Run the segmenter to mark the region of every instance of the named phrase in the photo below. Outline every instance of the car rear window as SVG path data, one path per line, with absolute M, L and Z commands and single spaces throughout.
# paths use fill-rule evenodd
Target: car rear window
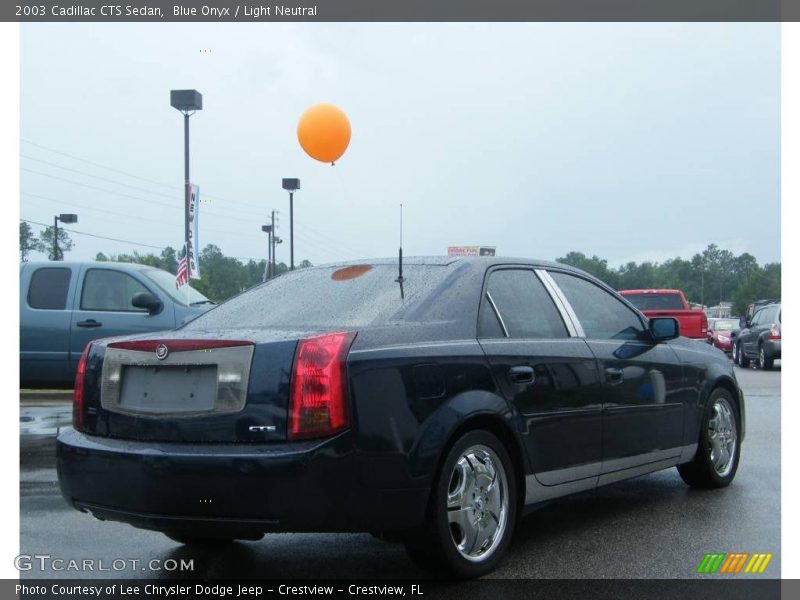
M 624 297 L 640 310 L 683 310 L 684 307 L 679 294 L 654 293 L 643 293 L 639 294 L 625 294 Z
M 780 307 L 776 306 L 772 306 L 764 309 L 762 315 L 759 319 L 759 324 L 777 324 L 781 323 Z
M 188 323 L 184 329 L 195 330 L 239 328 L 302 328 L 359 327 L 384 323 L 402 319 L 402 315 L 413 306 L 417 305 L 441 283 L 450 271 L 445 265 L 404 265 L 403 299 L 401 295 L 397 265 L 359 265 L 309 268 L 287 273 L 235 297 Z

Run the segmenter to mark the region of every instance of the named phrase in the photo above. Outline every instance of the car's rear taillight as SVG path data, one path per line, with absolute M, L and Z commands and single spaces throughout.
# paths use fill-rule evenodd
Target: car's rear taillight
M 356 334 L 355 332 L 339 332 L 300 340 L 297 347 L 293 366 L 289 415 L 290 420 L 289 437 L 295 439 L 326 436 L 345 429 L 349 423 L 347 372 L 346 367 L 346 358 Z
M 703 334 L 707 334 L 708 330 L 708 321 L 707 316 L 704 312 L 701 316 L 701 333 Z
M 83 431 L 84 398 L 85 376 L 89 354 L 93 343 L 89 342 L 85 348 L 78 364 L 74 385 L 73 400 L 73 427 L 79 431 Z
M 781 331 L 780 327 L 776 324 L 773 324 L 771 327 L 770 334 L 769 338 L 773 340 L 780 340 L 781 338 Z

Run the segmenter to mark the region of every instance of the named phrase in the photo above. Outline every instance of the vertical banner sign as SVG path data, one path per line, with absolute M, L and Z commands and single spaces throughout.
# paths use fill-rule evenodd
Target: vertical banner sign
M 199 187 L 190 183 L 189 198 L 190 198 L 189 207 L 189 274 L 192 279 L 200 279 L 199 264 L 199 239 L 198 235 L 199 227 Z

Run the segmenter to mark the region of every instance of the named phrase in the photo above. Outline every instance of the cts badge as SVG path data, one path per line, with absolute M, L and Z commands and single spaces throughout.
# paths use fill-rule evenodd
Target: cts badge
M 169 352 L 167 346 L 163 343 L 156 346 L 155 353 L 158 360 L 163 360 L 167 357 Z

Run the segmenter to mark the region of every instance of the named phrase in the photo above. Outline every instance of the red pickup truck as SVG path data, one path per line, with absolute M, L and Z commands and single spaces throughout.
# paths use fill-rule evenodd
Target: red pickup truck
M 643 290 L 621 290 L 619 293 L 635 306 L 647 317 L 673 317 L 678 320 L 680 327 L 680 334 L 685 337 L 706 340 L 707 336 L 708 322 L 706 314 L 701 309 L 691 309 L 684 295 L 680 290 L 670 289 L 645 289 Z

